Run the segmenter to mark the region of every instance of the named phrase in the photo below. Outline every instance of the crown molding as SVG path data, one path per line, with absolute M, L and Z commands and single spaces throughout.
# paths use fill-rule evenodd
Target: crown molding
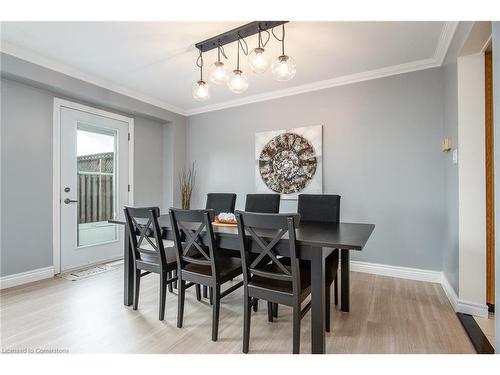
M 188 116 L 254 103 L 325 89 L 340 86 L 381 78 L 441 66 L 447 53 L 457 27 L 459 22 L 454 21 L 444 23 L 433 57 L 406 63 L 339 77 L 331 79 L 318 81 L 308 84 L 295 86 L 285 89 L 272 91 L 266 93 L 248 96 L 240 99 L 231 100 L 185 111 Z
M 49 58 L 44 57 L 32 51 L 19 47 L 3 40 L 0 44 L 0 51 L 7 54 L 57 72 L 83 81 L 103 88 L 132 98 L 161 108 L 181 115 L 186 115 L 186 111 L 183 109 L 163 101 L 162 100 L 122 86 L 114 82 L 89 74 L 65 64 L 61 63 Z
M 440 67 L 443 63 L 445 58 L 459 23 L 458 21 L 448 21 L 450 22 L 445 22 L 439 39 L 435 51 L 434 56 Z
M 0 44 L 0 51 L 27 61 L 75 78 L 164 109 L 184 116 L 188 116 L 240 106 L 315 91 L 401 74 L 441 66 L 451 43 L 459 22 L 454 21 L 444 23 L 433 57 L 406 63 L 329 79 L 259 94 L 247 96 L 243 98 L 226 101 L 191 109 L 184 109 L 170 104 L 160 99 L 127 88 L 115 83 L 78 70 L 69 66 L 41 56 L 35 53 L 5 42 Z

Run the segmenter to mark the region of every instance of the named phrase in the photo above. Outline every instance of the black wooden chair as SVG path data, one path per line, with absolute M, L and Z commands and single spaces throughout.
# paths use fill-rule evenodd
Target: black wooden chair
M 265 214 L 236 211 L 238 224 L 244 284 L 244 313 L 243 352 L 248 354 L 250 332 L 251 308 L 256 301 L 260 299 L 268 301 L 268 308 L 273 304 L 281 304 L 291 306 L 293 310 L 293 353 L 297 355 L 300 351 L 300 332 L 301 320 L 311 307 L 310 302 L 302 309 L 302 303 L 310 293 L 311 287 L 310 267 L 303 267 L 297 257 L 295 235 L 295 228 L 298 224 L 299 214 Z M 288 246 L 280 249 L 278 254 L 277 246 L 280 240 L 288 232 Z M 260 253 L 257 257 L 251 256 L 250 250 L 253 243 L 258 248 Z M 279 256 L 283 256 L 289 259 L 288 264 L 284 264 Z
M 177 280 L 177 277 L 172 277 L 172 271 L 176 270 L 177 266 L 174 245 L 174 241 L 163 240 L 158 222 L 160 211 L 158 207 L 150 207 L 136 208 L 135 207 L 123 207 L 128 228 L 130 244 L 132 249 L 134 272 L 134 287 L 133 309 L 137 311 L 139 298 L 140 282 L 141 278 L 151 273 L 155 273 L 160 275 L 160 290 L 159 319 L 164 321 L 166 298 L 167 284 L 171 291 L 172 284 Z
M 340 218 L 340 195 L 299 194 L 298 199 L 298 207 L 297 211 L 300 215 L 302 223 L 309 222 L 338 223 Z M 325 302 L 327 306 L 326 317 L 326 331 L 330 332 L 330 306 L 331 286 L 334 282 L 334 303 L 338 306 L 338 282 L 339 250 L 336 249 L 327 257 L 325 266 L 326 270 L 325 280 L 326 284 L 326 298 Z
M 217 342 L 218 334 L 220 300 L 227 295 L 243 285 L 242 281 L 221 292 L 221 285 L 240 275 L 242 271 L 240 259 L 223 256 L 217 250 L 215 236 L 211 225 L 216 212 L 209 210 L 183 210 L 170 208 L 171 223 L 174 234 L 177 260 L 178 292 L 178 311 L 177 326 L 181 329 L 183 322 L 185 291 L 188 282 L 210 287 L 213 295 L 212 312 L 212 340 Z
M 246 199 L 245 210 L 246 212 L 263 213 L 279 213 L 280 199 L 280 194 L 247 194 Z
M 236 200 L 236 194 L 232 193 L 207 193 L 206 209 L 213 210 L 217 216 L 220 212 L 228 213 L 234 213 Z

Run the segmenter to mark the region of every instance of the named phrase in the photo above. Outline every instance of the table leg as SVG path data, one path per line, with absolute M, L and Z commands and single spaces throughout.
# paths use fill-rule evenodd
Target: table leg
M 341 311 L 349 312 L 350 304 L 350 287 L 349 283 L 350 277 L 350 259 L 349 261 L 350 254 L 349 250 L 342 249 L 341 252 Z
M 312 354 L 325 354 L 325 259 L 322 248 L 315 248 L 312 252 L 313 254 L 311 262 L 311 343 L 312 347 L 311 350 Z
M 133 300 L 134 280 L 133 276 L 134 274 L 133 264 L 132 249 L 130 245 L 130 240 L 127 226 L 125 226 L 124 235 L 124 305 L 128 306 L 132 305 Z

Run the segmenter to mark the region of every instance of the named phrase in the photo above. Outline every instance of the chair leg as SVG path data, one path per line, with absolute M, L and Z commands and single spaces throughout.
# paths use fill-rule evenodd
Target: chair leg
M 327 286 L 325 289 L 325 328 L 326 332 L 330 332 L 330 313 L 331 293 L 331 286 Z
M 276 317 L 277 319 L 278 315 L 278 308 L 279 304 L 275 303 L 274 304 L 273 309 L 273 313 L 274 317 Z
M 160 293 L 159 314 L 159 320 L 162 321 L 164 320 L 165 312 L 166 299 L 167 285 L 167 277 L 168 277 L 166 273 L 162 273 L 160 276 Z
M 208 287 L 205 285 L 203 285 L 203 298 L 207 298 L 208 296 Z
M 210 305 L 213 305 L 213 289 L 211 286 L 209 289 L 209 301 Z
M 300 352 L 300 340 L 301 322 L 301 318 L 300 316 L 301 312 L 301 308 L 300 303 L 299 305 L 294 307 L 293 312 L 293 354 L 299 354 Z
M 246 292 L 245 291 L 244 300 L 244 317 L 243 338 L 243 353 L 248 353 L 249 349 L 250 328 L 251 318 L 251 306 L 250 308 L 251 299 L 248 297 Z
M 197 301 L 200 301 L 201 299 L 201 288 L 199 284 L 196 284 L 195 287 L 196 293 L 196 297 Z
M 179 287 L 178 294 L 178 308 L 177 323 L 177 327 L 181 329 L 183 322 L 184 307 L 185 293 L 185 281 L 183 280 L 179 280 L 178 287 Z
M 168 291 L 171 293 L 173 293 L 173 287 L 172 283 L 169 283 L 168 286 Z M 167 274 L 168 279 L 172 278 L 172 271 L 169 271 Z
M 178 288 L 178 283 L 176 280 L 173 284 L 173 288 L 176 289 Z M 177 274 L 177 270 L 174 270 L 173 273 L 174 277 L 175 277 L 179 276 Z
M 258 311 L 258 301 L 260 300 L 256 299 L 255 298 L 255 302 L 253 306 L 253 311 L 256 312 Z
M 212 309 L 213 314 L 212 319 L 212 341 L 217 341 L 218 337 L 219 314 L 220 306 L 220 285 L 216 285 L 215 288 L 211 288 L 212 291 L 213 289 L 213 305 Z
M 139 296 L 141 273 L 141 271 L 137 269 L 135 270 L 134 287 L 135 285 L 134 292 L 133 310 L 137 310 L 138 306 Z
M 337 273 L 334 279 L 334 301 L 335 305 L 338 305 L 338 273 Z
M 268 320 L 269 322 L 273 322 L 274 309 L 273 306 L 274 304 L 271 302 L 267 302 L 268 314 Z

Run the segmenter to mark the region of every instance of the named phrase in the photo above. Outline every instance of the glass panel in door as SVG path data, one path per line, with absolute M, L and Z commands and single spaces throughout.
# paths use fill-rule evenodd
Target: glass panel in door
M 77 128 L 77 190 L 78 198 L 77 221 L 77 247 L 84 247 L 118 240 L 116 226 L 107 222 L 114 217 L 117 204 L 116 177 L 116 131 L 112 131 L 78 123 Z

